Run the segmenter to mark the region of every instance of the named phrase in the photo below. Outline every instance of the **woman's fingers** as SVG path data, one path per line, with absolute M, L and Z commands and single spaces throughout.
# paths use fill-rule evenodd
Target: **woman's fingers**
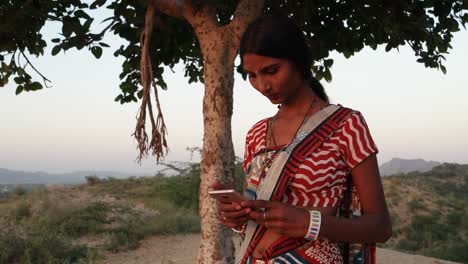
M 249 208 L 245 208 L 241 210 L 231 211 L 222 211 L 222 216 L 228 218 L 236 218 L 245 217 L 249 215 L 249 214 L 252 210 Z
M 224 203 L 218 202 L 218 207 L 220 211 L 224 211 L 229 212 L 234 211 L 238 211 L 242 210 L 242 208 L 239 204 L 235 203 Z
M 240 205 L 243 207 L 247 207 L 257 211 L 262 210 L 267 210 L 276 208 L 286 205 L 283 203 L 274 201 L 258 200 L 245 200 L 247 201 L 242 201 Z

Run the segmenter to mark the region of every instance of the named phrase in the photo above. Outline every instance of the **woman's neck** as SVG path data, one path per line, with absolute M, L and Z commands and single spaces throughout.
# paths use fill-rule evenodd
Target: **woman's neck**
M 298 91 L 293 98 L 286 102 L 281 105 L 280 109 L 277 114 L 277 117 L 284 118 L 293 118 L 297 116 L 304 116 L 308 111 L 313 112 L 313 109 L 310 109 L 312 103 L 317 95 L 314 92 L 309 86 L 303 85 Z M 321 105 L 323 101 L 318 98 L 314 106 Z M 315 108 L 317 107 L 312 107 Z

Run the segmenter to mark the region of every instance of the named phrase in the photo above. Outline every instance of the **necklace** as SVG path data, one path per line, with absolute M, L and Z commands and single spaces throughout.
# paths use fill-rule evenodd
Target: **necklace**
M 266 144 L 265 153 L 267 152 L 269 147 L 269 143 L 272 142 L 276 147 L 277 145 L 273 132 L 274 120 L 275 122 L 277 114 L 270 119 L 268 126 L 266 141 Z M 285 147 L 289 145 L 294 139 L 307 118 L 308 115 L 315 105 L 317 100 L 317 96 L 315 95 L 309 107 L 302 120 L 300 124 L 297 128 L 292 138 L 289 143 L 285 145 Z
M 263 155 L 265 155 L 264 159 L 260 168 L 260 178 L 263 179 L 268 171 L 273 161 L 279 153 L 290 145 L 297 136 L 297 134 L 300 130 L 301 126 L 302 127 L 306 120 L 308 115 L 315 105 L 317 100 L 317 96 L 315 96 L 302 120 L 290 142 L 284 146 L 281 150 L 277 151 L 275 151 L 272 155 L 268 155 L 269 143 L 272 140 L 276 147 L 277 146 L 272 133 L 273 128 L 273 124 L 276 116 L 272 117 L 268 124 L 266 140 L 266 147 L 263 153 Z

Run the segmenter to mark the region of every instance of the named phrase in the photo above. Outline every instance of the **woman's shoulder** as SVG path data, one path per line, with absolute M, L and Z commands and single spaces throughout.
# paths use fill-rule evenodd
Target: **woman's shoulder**
M 268 120 L 271 118 L 264 118 L 257 122 L 248 130 L 247 134 L 247 138 L 252 136 L 261 134 L 261 132 L 266 132 L 266 131 L 268 124 Z
M 341 125 L 340 123 L 341 128 L 343 126 L 348 126 L 354 123 L 359 123 L 362 125 L 367 126 L 367 124 L 365 122 L 364 116 L 362 114 L 359 110 L 354 109 L 350 107 L 344 106 L 340 104 L 337 104 L 335 105 L 344 110 L 348 113 L 343 119 Z

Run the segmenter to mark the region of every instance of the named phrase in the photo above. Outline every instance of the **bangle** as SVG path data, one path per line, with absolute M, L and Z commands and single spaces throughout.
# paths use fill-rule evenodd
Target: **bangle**
M 243 224 L 240 229 L 232 228 L 231 229 L 232 231 L 238 234 L 244 233 L 244 232 L 246 228 L 246 224 Z
M 315 210 L 311 210 L 309 211 L 310 217 L 310 219 L 308 231 L 305 237 L 308 240 L 317 240 L 319 233 L 321 225 L 321 215 L 320 211 Z

